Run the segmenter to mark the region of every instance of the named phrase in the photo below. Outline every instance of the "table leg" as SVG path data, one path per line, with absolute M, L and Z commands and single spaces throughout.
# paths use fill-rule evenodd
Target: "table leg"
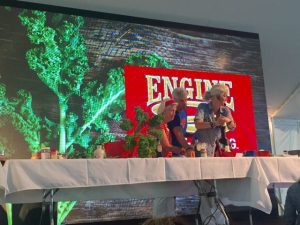
M 217 222 L 218 216 L 223 216 L 224 220 L 223 224 L 228 225 L 230 224 L 229 221 L 225 208 L 222 202 L 218 197 L 217 195 L 216 182 L 211 180 L 207 180 L 209 181 L 193 181 L 196 186 L 198 190 L 199 201 L 195 218 L 196 225 L 209 225 L 214 223 L 217 224 L 218 220 Z M 204 204 L 202 203 L 206 203 L 202 206 L 207 208 L 205 218 L 202 218 L 201 213 L 201 204 Z
M 54 225 L 56 224 L 54 218 L 55 218 L 54 213 L 54 197 L 55 193 L 60 189 L 46 189 L 43 191 L 42 208 L 42 212 L 39 225 L 43 224 L 42 223 L 42 219 L 45 214 L 46 210 L 46 206 L 49 205 L 49 219 L 50 225 Z

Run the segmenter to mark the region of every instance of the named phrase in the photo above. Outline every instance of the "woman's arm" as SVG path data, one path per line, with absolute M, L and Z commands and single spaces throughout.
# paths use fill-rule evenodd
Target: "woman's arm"
M 210 122 L 204 121 L 205 115 L 207 116 L 209 112 L 208 109 L 208 103 L 200 103 L 198 106 L 194 121 L 196 129 L 210 129 L 216 127 L 216 125 L 215 121 L 208 121 Z
M 231 120 L 230 121 L 226 123 L 228 129 L 231 130 L 235 129 L 236 127 L 236 125 L 233 119 Z
M 224 122 L 225 122 L 227 127 L 229 130 L 233 130 L 236 126 L 235 122 L 232 116 L 230 109 L 227 107 L 223 107 L 223 110 L 225 110 L 225 115 L 222 115 L 219 117 L 223 118 Z
M 176 138 L 183 148 L 188 149 L 188 148 L 192 149 L 192 146 L 189 145 L 185 139 L 181 126 L 177 126 L 175 127 L 174 127 L 172 131 L 173 131 L 173 132 L 176 137 Z
M 182 152 L 185 152 L 185 149 L 183 148 L 178 147 L 174 146 L 170 143 L 167 135 L 165 131 L 165 130 L 162 129 L 162 133 L 161 144 L 164 150 L 165 149 L 166 151 L 170 151 L 174 153 L 179 154 Z
M 196 129 L 208 129 L 212 128 L 216 126 L 216 124 L 212 122 L 204 122 L 203 119 L 196 119 L 194 120 Z

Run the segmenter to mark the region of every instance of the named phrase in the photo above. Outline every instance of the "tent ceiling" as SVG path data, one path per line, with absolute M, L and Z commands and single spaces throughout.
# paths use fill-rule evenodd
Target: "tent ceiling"
M 95 11 L 113 13 L 155 19 L 206 26 L 251 32 L 259 33 L 260 37 L 265 84 L 268 113 L 270 116 L 277 112 L 276 116 L 287 118 L 300 119 L 300 92 L 294 94 L 292 98 L 288 98 L 298 86 L 300 82 L 299 68 L 300 60 L 300 31 L 299 27 L 300 15 L 298 11 L 300 7 L 300 1 L 296 0 L 267 0 L 263 1 L 257 0 L 248 1 L 230 0 L 225 1 L 215 0 L 189 0 L 185 1 L 179 0 L 154 0 L 150 1 L 144 0 L 84 0 L 24 0 L 26 1 Z M 283 103 L 284 107 L 280 109 Z M 289 99 L 288 103 L 284 102 Z

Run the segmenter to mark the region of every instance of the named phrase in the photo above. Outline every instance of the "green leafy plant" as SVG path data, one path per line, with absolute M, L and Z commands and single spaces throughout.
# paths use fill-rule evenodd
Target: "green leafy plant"
M 124 65 L 135 65 L 162 68 L 172 68 L 165 59 L 154 52 L 147 52 L 137 49 L 134 53 L 130 50 L 122 53 L 122 60 L 101 74 L 95 74 L 99 79 L 91 79 L 91 73 L 89 64 L 88 51 L 84 34 L 84 18 L 79 16 L 68 16 L 61 14 L 56 15 L 34 10 L 21 10 L 17 17 L 26 30 L 26 34 L 31 46 L 26 53 L 26 60 L 30 70 L 34 73 L 42 88 L 56 99 L 52 107 L 57 107 L 58 116 L 54 117 L 49 114 L 45 116 L 35 106 L 35 96 L 28 89 L 20 89 L 15 93 L 7 96 L 5 84 L 0 83 L 0 129 L 10 128 L 22 135 L 30 152 L 38 152 L 42 146 L 57 145 L 59 152 L 67 154 L 69 158 L 79 158 L 91 156 L 97 144 L 102 144 L 115 139 L 115 135 L 111 131 L 113 124 L 120 124 L 124 114 L 125 104 L 124 94 L 125 90 L 124 79 Z M 8 137 L 2 136 L 0 140 L 0 149 L 5 149 L 5 155 L 9 152 L 15 152 L 15 145 L 10 145 Z M 107 54 L 118 49 L 118 44 L 123 35 L 113 42 L 107 50 Z M 130 143 L 134 144 L 140 137 L 126 137 Z M 146 138 L 142 137 L 141 141 L 145 146 L 153 144 Z M 72 102 L 80 102 L 81 109 L 79 110 L 73 106 Z M 149 120 L 150 127 L 155 125 L 155 120 Z M 149 130 L 149 135 L 154 136 L 157 134 Z
M 84 18 L 79 16 L 59 17 L 53 17 L 47 16 L 47 12 L 23 10 L 19 15 L 20 22 L 27 28 L 27 36 L 34 48 L 29 49 L 26 54 L 26 58 L 30 69 L 34 71 L 43 84 L 47 86 L 57 98 L 59 113 L 59 122 L 51 121 L 48 117 L 42 120 L 34 120 L 34 116 L 29 110 L 25 111 L 27 118 L 37 121 L 36 124 L 43 122 L 42 128 L 47 130 L 47 140 L 59 139 L 59 152 L 73 155 L 75 150 L 75 144 L 86 150 L 87 155 L 94 149 L 96 143 L 103 143 L 114 139 L 113 135 L 109 133 L 109 121 L 120 121 L 121 117 L 121 112 L 124 108 L 124 100 L 122 97 L 124 93 L 123 69 L 113 69 L 108 72 L 105 85 L 96 81 L 86 81 L 84 80 L 89 70 L 88 60 L 84 38 L 80 31 L 84 24 Z M 70 107 L 70 98 L 82 100 L 83 119 L 78 113 L 73 111 Z M 13 125 L 23 132 L 34 125 L 31 121 L 22 122 L 18 116 L 19 123 Z M 30 135 L 32 136 L 27 135 L 28 143 L 36 145 L 39 141 L 39 134 Z M 91 137 L 91 132 L 96 132 L 100 135 L 96 138 Z M 35 126 L 37 131 L 40 126 Z
M 37 115 L 35 113 L 32 108 L 32 98 L 31 93 L 24 90 L 19 90 L 16 97 L 12 98 L 8 98 L 6 95 L 6 88 L 4 84 L 0 83 L 0 122 L 0 128 L 6 126 L 10 121 L 16 130 L 20 132 L 23 136 L 26 143 L 28 143 L 29 150 L 32 152 L 36 152 L 40 150 L 40 130 L 42 129 L 41 122 L 41 118 Z M 13 150 L 9 150 L 9 145 L 4 137 L 0 137 L 0 149 L 5 149 L 5 154 L 8 155 Z
M 162 115 L 156 115 L 150 118 L 147 112 L 146 112 L 140 107 L 135 107 L 135 111 L 136 115 L 135 117 L 136 121 L 136 126 L 132 121 L 127 119 L 123 120 L 121 124 L 120 123 L 120 128 L 130 133 L 125 137 L 125 141 L 126 149 L 132 151 L 134 150 L 135 146 L 137 146 L 138 156 L 142 158 L 151 157 L 155 156 L 156 152 L 157 140 L 161 138 L 162 134 L 161 130 L 157 128 L 162 122 Z

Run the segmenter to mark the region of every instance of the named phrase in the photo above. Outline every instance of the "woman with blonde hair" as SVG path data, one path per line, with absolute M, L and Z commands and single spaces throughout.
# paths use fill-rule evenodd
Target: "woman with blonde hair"
M 198 105 L 197 112 L 195 116 L 195 125 L 197 129 L 193 139 L 198 139 L 199 142 L 206 144 L 207 156 L 214 157 L 217 144 L 221 138 L 222 130 L 225 124 L 229 130 L 235 129 L 235 123 L 231 114 L 230 109 L 226 106 L 227 98 L 229 94 L 228 86 L 221 84 L 217 84 L 213 85 L 211 89 L 205 93 L 204 99 L 207 102 L 202 102 Z M 216 224 L 226 224 L 226 217 L 223 212 L 217 207 L 214 201 L 215 196 L 201 196 L 201 206 L 200 211 L 201 217 L 206 219 L 213 218 L 213 220 L 209 220 L 209 225 Z M 207 180 L 205 183 L 204 180 L 201 184 L 202 189 L 206 191 L 210 192 L 214 186 L 214 182 L 211 180 Z
M 236 125 L 231 114 L 230 109 L 226 106 L 227 98 L 229 93 L 228 86 L 221 84 L 217 84 L 212 86 L 210 90 L 206 92 L 204 98 L 207 102 L 201 102 L 197 108 L 197 112 L 195 116 L 195 124 L 197 131 L 195 134 L 195 138 L 199 139 L 199 142 L 206 143 L 207 152 L 208 156 L 214 156 L 216 146 L 216 142 L 220 140 L 221 136 L 221 129 L 225 124 L 229 130 L 234 129 Z
M 184 154 L 185 154 L 185 149 L 183 148 L 172 145 L 171 137 L 170 132 L 168 128 L 168 122 L 172 121 L 174 118 L 176 111 L 178 103 L 173 100 L 174 99 L 166 98 L 161 103 L 158 109 L 158 114 L 161 114 L 163 118 L 163 121 L 159 128 L 161 129 L 162 133 L 161 143 L 163 151 L 162 150 L 163 156 L 167 156 L 169 152 L 171 152 L 177 155 Z

